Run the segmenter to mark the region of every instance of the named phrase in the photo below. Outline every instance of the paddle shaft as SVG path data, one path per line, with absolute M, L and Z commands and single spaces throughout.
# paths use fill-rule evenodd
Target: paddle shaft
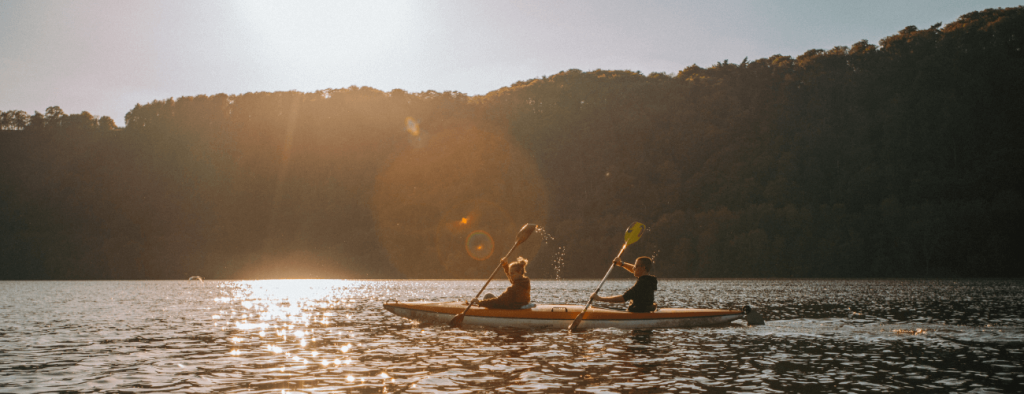
M 629 244 L 630 243 L 626 242 L 621 249 L 604 276 L 594 294 L 598 293 L 603 286 L 603 284 L 615 266 L 615 262 L 614 261 L 619 259 Z M 569 330 L 570 332 L 578 326 L 582 319 L 585 313 L 594 300 L 591 297 L 581 312 L 570 326 Z

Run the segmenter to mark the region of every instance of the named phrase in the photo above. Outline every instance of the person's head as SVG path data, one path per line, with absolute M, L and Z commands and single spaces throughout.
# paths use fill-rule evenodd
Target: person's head
M 521 257 L 518 257 L 516 261 L 509 263 L 509 274 L 515 279 L 525 276 L 526 272 L 526 267 L 528 263 L 528 260 Z
M 644 256 L 636 258 L 634 265 L 634 276 L 639 277 L 650 273 L 653 269 L 653 260 L 649 257 Z

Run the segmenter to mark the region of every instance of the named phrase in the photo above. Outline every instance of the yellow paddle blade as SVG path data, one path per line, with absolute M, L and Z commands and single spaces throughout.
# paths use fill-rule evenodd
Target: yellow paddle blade
M 625 243 L 630 244 L 634 243 L 639 240 L 645 230 L 645 225 L 638 222 L 634 222 L 627 230 L 625 234 Z

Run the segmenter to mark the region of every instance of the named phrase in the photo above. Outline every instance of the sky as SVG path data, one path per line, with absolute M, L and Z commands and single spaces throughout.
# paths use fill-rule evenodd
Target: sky
M 694 64 L 705 68 L 726 60 L 735 63 L 781 54 L 796 57 L 808 50 L 848 46 L 865 39 L 874 44 L 910 25 L 925 29 L 936 23 L 949 23 L 970 11 L 1023 5 L 1024 0 L 796 1 L 533 1 L 273 1 L 251 0 L 226 1 L 0 0 L 0 111 L 23 110 L 30 114 L 56 104 L 69 114 L 87 111 L 97 117 L 109 116 L 122 126 L 125 114 L 136 105 L 173 97 L 266 91 L 302 91 L 367 86 L 385 91 L 455 91 L 478 96 L 521 81 L 552 75 L 565 70 L 627 70 L 673 74 Z

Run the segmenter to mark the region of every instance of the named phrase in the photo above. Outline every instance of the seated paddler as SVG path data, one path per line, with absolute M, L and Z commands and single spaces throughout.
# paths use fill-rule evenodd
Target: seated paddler
M 591 295 L 591 299 L 597 301 L 619 303 L 628 301 L 630 304 L 627 310 L 630 312 L 651 312 L 657 310 L 657 305 L 654 301 L 654 293 L 657 289 L 657 278 L 650 274 L 653 269 L 653 260 L 648 257 L 638 257 L 633 264 L 622 262 L 618 257 L 613 261 L 615 265 L 625 269 L 634 275 L 637 279 L 636 283 L 622 295 L 607 297 L 598 296 L 596 292 Z
M 496 297 L 492 294 L 488 293 L 477 304 L 486 308 L 505 309 L 519 309 L 530 303 L 530 280 L 526 275 L 526 267 L 529 261 L 519 256 L 516 261 L 509 263 L 504 257 L 501 261 L 502 267 L 511 284 L 502 294 Z

